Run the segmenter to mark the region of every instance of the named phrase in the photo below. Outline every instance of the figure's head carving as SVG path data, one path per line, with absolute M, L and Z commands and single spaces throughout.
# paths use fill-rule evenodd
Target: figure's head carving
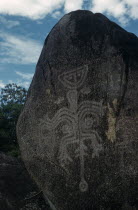
M 88 66 L 86 65 L 81 67 L 80 67 L 74 70 L 73 70 L 66 72 L 62 73 L 59 77 L 59 80 L 64 86 L 65 87 L 69 89 L 77 89 L 81 87 L 85 80 L 88 72 Z

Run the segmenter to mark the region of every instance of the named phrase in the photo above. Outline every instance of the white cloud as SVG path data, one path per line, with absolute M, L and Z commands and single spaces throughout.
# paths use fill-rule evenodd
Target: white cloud
M 25 87 L 27 90 L 29 87 L 31 82 L 29 81 L 27 81 L 17 80 L 16 84 L 22 87 Z
M 123 0 L 128 8 L 128 12 L 129 16 L 133 19 L 138 19 L 138 0 Z
M 20 76 L 24 79 L 30 80 L 30 78 L 31 80 L 34 74 L 28 73 L 24 73 L 17 71 L 16 70 L 16 74 Z
M 15 83 L 20 86 L 25 87 L 27 90 L 29 87 L 34 74 L 30 73 L 25 73 L 18 71 L 14 72 L 22 78 L 20 79 L 17 78 Z
M 110 14 L 112 14 L 116 17 L 121 16 L 122 12 L 123 14 L 126 9 L 125 6 L 123 2 L 119 0 L 93 0 L 92 3 L 93 1 L 93 6 L 92 11 L 95 12 L 106 12 Z
M 124 25 L 128 23 L 129 19 L 138 19 L 138 0 L 92 0 L 92 6 L 91 10 L 94 12 L 106 13 L 107 15 L 112 16 L 116 18 Z
M 40 25 L 44 24 L 42 23 L 44 22 L 40 20 L 36 20 L 36 23 Z
M 52 15 L 52 17 L 56 19 L 60 18 L 62 14 L 61 13 L 60 11 L 55 11 Z
M 66 12 L 69 12 L 73 10 L 81 9 L 83 4 L 83 1 L 85 0 L 75 0 L 77 1 L 71 0 L 1 0 L 0 3 L 0 13 L 2 14 L 17 15 L 27 17 L 35 20 L 43 18 L 48 14 L 50 14 L 56 10 L 58 10 L 62 8 L 62 7 L 66 7 L 64 8 Z
M 5 17 L 1 16 L 0 17 L 0 23 L 1 23 L 6 27 L 9 29 L 13 27 L 21 25 L 20 24 L 20 22 L 19 21 L 7 20 Z
M 12 81 L 14 80 L 8 80 L 8 83 L 12 84 L 13 83 L 17 84 L 17 85 L 25 88 L 28 89 L 30 85 L 31 81 L 32 80 L 28 81 L 23 80 L 19 79 L 15 79 L 17 80 Z
M 64 3 L 64 0 L 34 0 L 36 1 L 30 0 L 1 0 L 0 3 L 0 13 L 4 14 L 17 15 L 24 16 L 33 19 L 40 19 L 44 17 L 46 15 L 50 13 L 56 9 L 61 7 Z
M 0 81 L 0 88 L 4 88 L 5 86 L 5 85 L 1 79 Z
M 38 42 L 35 40 L 30 39 L 26 37 L 17 36 L 1 32 L 0 35 L 0 37 L 2 40 L 0 44 L 1 45 L 0 58 L 0 62 L 3 63 L 23 64 L 31 64 L 36 63 L 39 57 L 42 47 L 42 45 Z
M 117 18 L 122 24 L 126 24 L 130 19 L 138 19 L 138 0 L 75 0 L 24 0 L 0 0 L 0 14 L 7 14 L 12 15 L 23 16 L 37 21 L 44 18 L 46 15 L 50 14 L 55 18 L 59 18 L 60 16 L 60 9 L 63 8 L 65 12 L 68 12 L 84 8 L 87 8 L 84 6 L 89 5 L 88 8 L 94 12 L 99 12 L 104 13 L 110 16 Z M 9 22 L 7 23 L 8 27 L 11 27 L 19 23 L 16 23 L 18 22 L 12 23 L 14 22 Z
M 66 12 L 68 12 L 76 10 L 81 9 L 83 5 L 83 0 L 75 0 L 77 1 L 73 0 L 66 0 L 65 3 L 65 4 L 64 8 Z

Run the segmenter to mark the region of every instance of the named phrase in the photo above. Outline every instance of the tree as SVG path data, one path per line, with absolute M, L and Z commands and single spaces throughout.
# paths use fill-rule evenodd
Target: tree
M 16 86 L 18 85 L 14 83 L 10 84 L 7 84 L 1 91 L 1 97 L 0 101 L 2 105 L 13 104 L 24 104 L 26 99 L 27 94 L 27 90 L 24 88 L 20 86 Z
M 17 121 L 22 109 L 26 99 L 27 94 L 27 90 L 25 88 L 18 86 L 17 85 L 13 83 L 14 84 L 9 84 L 5 86 L 6 87 L 1 90 L 0 101 L 0 150 L 4 151 L 5 152 L 9 152 L 15 150 L 17 150 L 18 145 L 17 142 L 16 131 L 16 127 Z

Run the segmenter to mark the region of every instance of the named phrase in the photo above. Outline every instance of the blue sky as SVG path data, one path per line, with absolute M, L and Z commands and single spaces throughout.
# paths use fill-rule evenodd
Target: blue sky
M 65 13 L 79 9 L 87 9 L 94 12 L 100 12 L 107 16 L 111 20 L 115 22 L 128 31 L 133 33 L 138 36 L 138 0 L 72 0 L 0 0 L 0 88 L 3 88 L 6 84 L 11 83 L 15 83 L 24 87 L 28 88 L 32 79 L 33 75 L 35 71 L 35 67 L 42 49 L 43 44 L 46 37 L 52 28 Z

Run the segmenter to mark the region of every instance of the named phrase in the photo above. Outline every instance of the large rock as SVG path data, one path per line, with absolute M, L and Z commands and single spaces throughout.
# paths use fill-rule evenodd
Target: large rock
M 48 200 L 53 210 L 120 209 L 131 209 L 136 206 L 136 181 L 137 173 L 136 150 L 137 130 L 136 125 L 138 113 L 137 87 L 138 81 L 138 38 L 133 34 L 127 32 L 101 14 L 94 14 L 88 11 L 76 11 L 65 15 L 52 30 L 46 39 L 42 52 L 37 65 L 35 74 L 29 90 L 27 101 L 18 122 L 17 131 L 18 137 L 23 159 L 29 172 L 30 172 Z
M 33 180 L 31 179 L 26 170 L 23 163 L 18 159 L 7 155 L 3 153 L 0 152 L 0 210 L 49 210 L 49 206 L 45 204 L 44 198 L 43 197 Z

